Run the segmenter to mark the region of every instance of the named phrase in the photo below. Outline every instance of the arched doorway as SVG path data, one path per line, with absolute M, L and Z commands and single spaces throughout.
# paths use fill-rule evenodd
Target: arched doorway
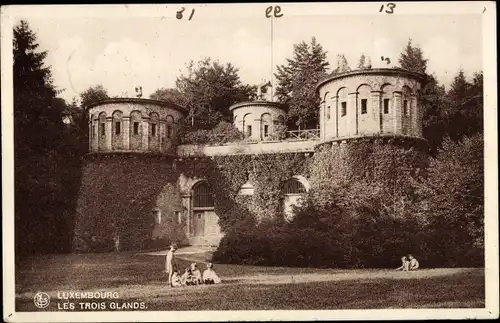
M 190 241 L 192 245 L 216 245 L 219 243 L 221 236 L 221 231 L 218 222 L 218 217 L 214 210 L 214 202 L 212 189 L 206 181 L 200 181 L 193 186 L 192 191 L 192 213 L 190 227 Z

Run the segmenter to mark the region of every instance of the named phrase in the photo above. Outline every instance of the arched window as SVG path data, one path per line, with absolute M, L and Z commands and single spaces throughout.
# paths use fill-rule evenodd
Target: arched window
M 105 150 L 106 148 L 106 113 L 102 111 L 99 115 L 98 120 L 99 127 L 98 128 L 98 138 L 99 150 Z
M 115 149 L 121 149 L 123 146 L 123 131 L 122 127 L 123 123 L 122 122 L 123 114 L 121 111 L 117 110 L 113 112 L 112 117 L 112 148 Z
M 141 139 L 142 141 L 142 136 L 141 132 L 142 128 L 141 126 L 142 120 L 142 115 L 140 111 L 132 111 L 130 115 L 129 137 L 130 139 L 130 149 L 133 150 L 138 150 L 141 148 L 142 144 Z
M 243 118 L 243 131 L 245 135 L 245 137 L 251 137 L 252 135 L 252 125 L 251 114 L 245 114 Z
M 295 178 L 291 178 L 283 183 L 283 187 L 282 188 L 283 192 L 285 195 L 292 194 L 302 194 L 306 193 L 306 190 L 304 186 L 299 180 Z
M 213 194 L 210 186 L 207 182 L 203 181 L 204 182 L 197 183 L 193 188 L 193 207 L 196 208 L 205 208 L 214 207 L 214 205 Z
M 261 138 L 264 139 L 268 137 L 271 133 L 272 130 L 271 129 L 272 119 L 270 114 L 268 113 L 264 113 L 261 117 Z
M 160 139 L 159 130 L 159 115 L 155 112 L 154 112 L 150 114 L 149 127 L 149 149 L 153 151 L 158 151 L 159 149 L 159 137 Z

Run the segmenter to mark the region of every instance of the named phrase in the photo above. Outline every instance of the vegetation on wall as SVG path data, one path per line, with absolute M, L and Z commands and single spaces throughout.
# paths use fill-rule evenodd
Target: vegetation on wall
M 150 239 L 154 223 L 152 211 L 156 204 L 156 200 L 166 185 L 176 185 L 178 174 L 173 170 L 171 160 L 167 159 L 140 155 L 118 156 L 109 155 L 98 157 L 94 160 L 88 160 L 83 169 L 83 178 L 76 210 L 76 220 L 73 250 L 77 252 L 102 252 L 115 250 L 115 239 L 119 236 L 119 250 L 137 250 L 143 248 L 143 244 Z M 173 202 L 177 195 L 173 195 L 169 197 Z M 170 237 L 182 241 L 181 237 Z

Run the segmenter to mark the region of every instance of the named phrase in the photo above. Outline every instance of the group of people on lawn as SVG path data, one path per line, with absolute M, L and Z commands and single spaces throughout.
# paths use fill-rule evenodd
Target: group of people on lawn
M 187 267 L 182 275 L 179 274 L 175 260 L 174 253 L 178 247 L 174 244 L 170 246 L 170 249 L 167 253 L 166 258 L 165 271 L 168 275 L 168 280 L 169 286 L 174 287 L 187 286 L 205 284 L 217 284 L 222 282 L 214 270 L 212 263 L 207 263 L 206 268 L 203 273 L 198 269 L 196 263 L 191 263 L 189 267 Z
M 404 256 L 401 258 L 402 264 L 400 267 L 396 268 L 396 270 L 407 271 L 414 271 L 418 269 L 419 267 L 419 263 L 417 259 L 415 258 L 410 254 L 409 253 L 408 257 Z

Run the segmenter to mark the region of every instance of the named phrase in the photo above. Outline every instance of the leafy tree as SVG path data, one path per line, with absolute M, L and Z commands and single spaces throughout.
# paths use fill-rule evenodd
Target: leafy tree
M 234 103 L 247 100 L 253 95 L 255 95 L 256 88 L 247 85 L 243 85 L 238 74 L 238 69 L 229 63 L 225 65 L 207 58 L 200 61 L 196 64 L 192 61 L 187 65 L 187 75 L 184 74 L 177 78 L 176 85 L 177 90 L 181 93 L 184 98 L 189 111 L 188 119 L 192 120 L 194 125 L 195 129 L 210 129 L 216 126 L 221 120 L 232 121 L 231 113 L 228 108 Z
M 186 98 L 177 89 L 173 88 L 162 88 L 158 89 L 150 95 L 150 98 L 156 100 L 170 102 L 174 103 L 181 106 L 185 106 L 187 102 L 186 103 Z
M 293 59 L 287 59 L 287 64 L 278 66 L 275 76 L 277 79 L 276 95 L 279 101 L 289 106 L 288 117 L 288 125 L 291 129 L 302 128 L 317 128 L 320 98 L 316 91 L 316 86 L 319 81 L 327 75 L 326 71 L 329 65 L 326 59 L 327 53 L 314 37 L 308 45 L 305 41 L 294 45 Z
M 88 105 L 101 100 L 109 99 L 109 96 L 107 90 L 101 85 L 97 85 L 88 88 L 80 94 L 81 102 L 81 106 L 83 107 L 87 107 Z
M 346 55 L 341 54 L 339 55 L 337 55 L 337 66 L 335 70 L 334 70 L 332 74 L 336 74 L 345 73 L 351 71 L 351 69 L 345 56 Z
M 477 134 L 471 137 L 466 137 L 458 143 L 446 137 L 436 157 L 431 159 L 428 174 L 418 192 L 423 198 L 419 206 L 422 213 L 427 215 L 428 224 L 425 230 L 427 241 L 431 255 L 435 258 L 434 262 L 439 262 L 443 265 L 460 265 L 481 264 L 483 260 L 484 236 L 484 144 L 482 134 Z
M 371 69 L 371 65 L 370 58 L 365 56 L 363 53 L 359 59 L 357 68 L 360 70 Z

